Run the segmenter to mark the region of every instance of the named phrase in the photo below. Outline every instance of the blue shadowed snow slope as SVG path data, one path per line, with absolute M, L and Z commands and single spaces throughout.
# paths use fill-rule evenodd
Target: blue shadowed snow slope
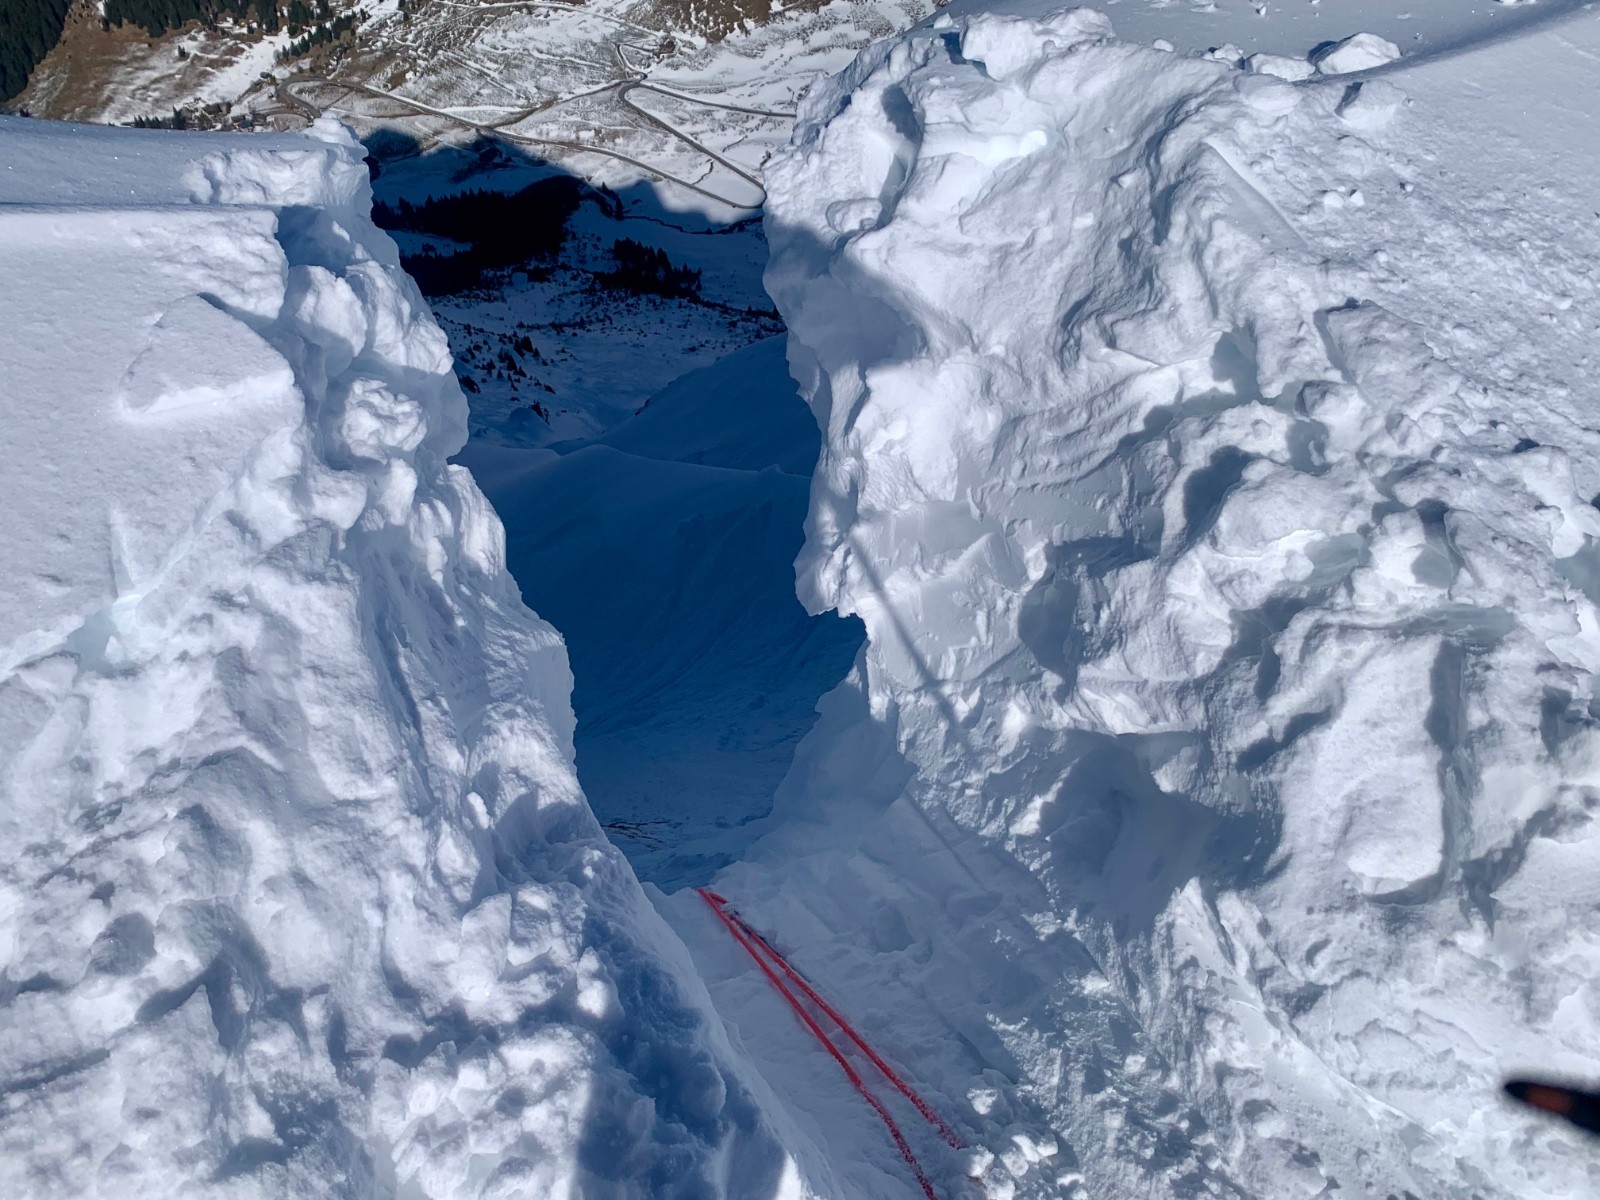
M 859 621 L 807 615 L 795 596 L 792 562 L 800 549 L 818 433 L 787 372 L 782 339 L 773 337 L 681 378 L 653 398 L 638 415 L 594 441 L 561 445 L 556 455 L 473 444 L 462 455 L 508 526 L 508 562 L 528 605 L 563 631 L 575 675 L 579 775 L 593 807 L 644 878 L 670 890 L 705 881 L 749 845 L 749 824 L 766 814 L 799 740 L 814 724 L 816 700 L 844 677 L 863 639 Z

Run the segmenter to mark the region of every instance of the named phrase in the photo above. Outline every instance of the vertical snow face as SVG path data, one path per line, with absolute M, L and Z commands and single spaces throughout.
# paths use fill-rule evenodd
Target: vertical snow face
M 362 149 L 336 125 L 317 127 L 321 139 L 145 135 L 0 122 L 0 360 L 6 364 L 0 646 L 0 1190 L 6 1196 L 670 1196 L 777 1191 L 794 1174 L 744 1088 L 724 1072 L 699 996 L 660 922 L 590 814 L 573 775 L 568 665 L 559 635 L 524 608 L 504 565 L 502 527 L 465 470 L 445 461 L 464 441 L 465 413 L 443 338 L 385 236 L 372 226 Z
M 799 572 L 802 598 L 865 619 L 867 700 L 914 773 L 903 794 L 946 849 L 918 859 L 927 878 L 872 885 L 879 868 L 813 870 L 825 922 L 872 906 L 828 900 L 850 877 L 896 911 L 886 973 L 909 979 L 983 1061 L 941 1071 L 931 1043 L 922 1062 L 995 1146 L 994 1112 L 1036 1113 L 1064 1145 L 987 1165 L 992 1194 L 1291 1194 L 1568 1195 L 1588 1188 L 1594 1156 L 1498 1104 L 1498 1076 L 1517 1067 L 1600 1075 L 1595 974 L 1597 723 L 1596 438 L 1582 423 L 1581 381 L 1490 380 L 1432 349 L 1431 332 L 1397 309 L 1406 244 L 1461 281 L 1461 322 L 1536 287 L 1593 301 L 1584 248 L 1529 235 L 1538 265 L 1495 276 L 1492 249 L 1412 172 L 1401 87 L 1383 80 L 1309 87 L 1112 41 L 1105 19 L 1080 9 L 1041 19 L 943 17 L 871 52 L 808 98 L 791 147 L 769 170 L 770 288 L 791 328 L 790 363 L 825 433 Z M 949 890 L 896 901 L 947 875 Z

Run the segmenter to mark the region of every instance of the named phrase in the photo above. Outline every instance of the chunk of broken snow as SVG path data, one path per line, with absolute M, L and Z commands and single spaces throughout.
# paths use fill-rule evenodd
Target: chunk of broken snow
M 1244 60 L 1246 69 L 1255 74 L 1271 75 L 1290 81 L 1300 81 L 1316 74 L 1316 69 L 1308 60 L 1259 52 L 1250 55 Z
M 1405 100 L 1405 95 L 1398 87 L 1381 80 L 1369 80 L 1350 85 L 1335 112 L 1347 123 L 1357 128 L 1367 130 L 1378 128 L 1387 122 Z
M 1375 68 L 1400 59 L 1401 52 L 1397 45 L 1374 34 L 1358 33 L 1335 43 L 1321 47 L 1311 53 L 1310 59 L 1319 73 L 1326 75 L 1346 74 Z

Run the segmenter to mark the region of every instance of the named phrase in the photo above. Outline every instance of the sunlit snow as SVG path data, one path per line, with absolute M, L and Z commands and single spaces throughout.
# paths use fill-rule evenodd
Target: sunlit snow
M 0 354 L 7 414 L 0 642 L 0 1193 L 8 1196 L 923 1198 L 907 1149 L 940 1200 L 1234 1196 L 1572 1197 L 1594 1190 L 1600 1153 L 1497 1094 L 1513 1072 L 1599 1081 L 1600 782 L 1600 402 L 1592 378 L 1600 315 L 1600 18 L 1592 4 L 1350 0 L 1105 0 L 1102 13 L 1021 0 L 800 6 L 717 39 L 638 47 L 659 10 L 610 4 L 376 12 L 416 52 L 389 92 L 301 81 L 292 95 L 390 134 L 376 183 L 389 200 L 582 172 L 617 189 L 582 202 L 561 258 L 428 303 L 374 224 L 364 149 L 330 116 L 302 136 L 145 133 L 0 118 Z M 955 1128 L 952 1148 L 891 1093 L 904 1149 L 690 885 L 712 884 Z M 699 296 L 617 298 L 595 274 L 625 236 L 705 273 Z M 598 89 L 469 147 L 490 108 Z

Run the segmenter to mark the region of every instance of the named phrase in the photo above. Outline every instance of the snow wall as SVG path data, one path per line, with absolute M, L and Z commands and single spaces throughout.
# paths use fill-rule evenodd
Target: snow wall
M 561 638 L 523 606 L 504 565 L 502 527 L 464 468 L 446 464 L 466 434 L 446 341 L 369 212 L 364 151 L 335 124 L 312 137 L 167 135 L 0 119 L 0 361 L 5 361 L 5 572 L 0 578 L 0 1062 L 0 1193 L 10 1197 L 164 1196 L 641 1197 L 797 1194 L 795 1172 L 744 1086 L 721 1065 L 727 1051 L 686 959 L 589 813 L 572 771 L 571 679 Z
M 861 677 L 824 704 L 824 721 L 796 762 L 844 813 L 877 803 L 899 832 L 830 859 L 823 830 L 720 884 L 758 918 L 837 938 L 841 978 L 932 1078 L 981 1144 L 970 1165 L 994 1196 L 1578 1195 L 1594 1187 L 1597 1156 L 1556 1128 L 1501 1105 L 1496 1083 L 1510 1069 L 1600 1076 L 1596 966 L 1597 613 L 1595 440 L 1521 344 L 1565 324 L 1572 296 L 1594 298 L 1583 267 L 1524 232 L 1521 265 L 1494 266 L 1516 234 L 1463 224 L 1464 198 L 1430 193 L 1401 86 L 1381 78 L 1304 85 L 1113 41 L 1104 18 L 1083 10 L 1038 16 L 941 18 L 874 49 L 807 97 L 792 145 L 769 169 L 770 289 L 791 328 L 790 365 L 824 432 L 798 580 L 809 607 L 859 614 L 870 634 Z M 1567 300 L 1484 357 L 1529 361 L 1527 377 L 1502 381 L 1441 350 L 1503 299 L 1538 314 L 1534 285 Z M 1394 298 L 1421 289 L 1448 318 L 1421 327 Z M 1374 247 L 1410 237 L 1413 270 Z

